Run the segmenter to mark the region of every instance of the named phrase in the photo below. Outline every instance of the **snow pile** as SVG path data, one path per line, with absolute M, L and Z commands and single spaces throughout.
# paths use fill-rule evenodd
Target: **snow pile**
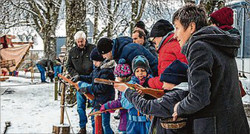
M 0 116 L 1 127 L 0 132 L 2 133 L 4 130 L 6 121 L 11 121 L 11 127 L 9 127 L 7 133 L 52 133 L 52 129 L 53 125 L 60 125 L 60 95 L 58 100 L 54 102 L 54 83 L 48 83 L 44 84 L 38 83 L 41 79 L 37 78 L 33 81 L 38 84 L 31 84 L 30 79 L 19 77 L 11 77 L 6 81 L 1 83 L 0 88 L 1 92 L 7 88 L 8 88 L 6 92 L 1 96 L 0 100 L 1 108 Z M 72 128 L 70 133 L 75 133 L 79 130 L 77 109 L 75 105 L 73 108 L 66 108 L 70 121 Z M 111 118 L 111 125 L 114 132 L 118 133 L 117 127 L 120 121 L 113 119 L 114 113 Z M 90 118 L 89 116 L 87 126 L 87 132 L 92 134 L 92 130 Z M 65 124 L 69 124 L 66 113 L 65 112 L 64 120 Z M 88 108 L 87 112 L 88 113 L 92 110 Z M 35 74 L 36 76 L 40 74 Z

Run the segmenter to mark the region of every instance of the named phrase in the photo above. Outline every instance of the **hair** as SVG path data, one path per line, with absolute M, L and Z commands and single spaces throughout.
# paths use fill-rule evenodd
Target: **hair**
M 143 36 L 145 40 L 146 36 L 146 35 L 144 31 L 142 30 L 137 29 L 132 32 L 134 33 L 139 33 L 139 37 L 142 38 Z
M 77 40 L 81 38 L 86 39 L 86 35 L 83 31 L 79 31 L 77 32 L 76 32 L 74 36 L 74 40 Z
M 179 9 L 174 13 L 172 22 L 174 25 L 174 21 L 179 20 L 180 22 L 183 26 L 185 30 L 187 29 L 190 24 L 190 23 L 194 22 L 196 26 L 196 31 L 202 28 L 203 27 L 208 25 L 207 21 L 207 17 L 205 9 L 201 7 L 199 7 L 193 4 L 188 4 Z

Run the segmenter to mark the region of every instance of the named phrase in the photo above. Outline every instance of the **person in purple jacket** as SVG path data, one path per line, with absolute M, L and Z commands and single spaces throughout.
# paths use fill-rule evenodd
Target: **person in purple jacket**
M 131 72 L 130 66 L 127 64 L 125 59 L 120 59 L 117 65 L 114 70 L 114 74 L 118 81 L 122 82 L 126 82 L 130 80 Z M 122 92 L 119 91 L 118 98 L 118 99 L 110 101 L 109 101 L 101 106 L 100 111 L 104 111 L 104 110 L 117 108 L 122 107 L 120 100 L 121 100 Z M 120 122 L 118 128 L 119 132 L 124 133 L 126 133 L 127 119 L 127 109 L 121 109 L 120 112 Z M 115 111 L 110 111 L 110 113 L 113 113 Z

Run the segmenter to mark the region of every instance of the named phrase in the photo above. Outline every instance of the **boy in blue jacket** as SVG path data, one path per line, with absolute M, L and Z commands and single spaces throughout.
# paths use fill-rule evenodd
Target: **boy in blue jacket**
M 123 85 L 119 85 L 115 84 L 114 87 L 120 91 L 123 91 L 128 101 L 132 103 L 136 109 L 138 109 L 141 113 L 154 116 L 151 125 L 149 132 L 149 134 L 187 134 L 187 127 L 185 127 L 177 129 L 172 129 L 164 128 L 161 124 L 161 119 L 170 118 L 172 117 L 173 109 L 174 105 L 179 101 L 186 97 L 188 93 L 187 84 L 187 68 L 188 68 L 186 64 L 181 62 L 178 59 L 168 66 L 161 75 L 160 79 L 163 83 L 163 89 L 166 89 L 166 93 L 160 98 L 152 100 L 148 100 L 140 96 L 140 94 L 135 91 L 130 89 Z
M 133 104 L 127 100 L 123 92 L 121 100 L 122 107 L 125 107 L 123 108 L 128 109 L 128 116 L 126 132 L 129 134 L 148 134 L 150 124 L 150 120 L 143 114 L 135 108 Z M 143 55 L 138 55 L 140 56 L 136 56 L 132 61 L 132 69 L 134 74 L 131 79 L 132 80 L 127 83 L 134 84 L 138 84 L 147 87 L 147 82 L 150 77 L 151 77 L 149 74 L 149 69 L 150 69 L 148 61 Z
M 92 103 L 94 110 L 95 111 L 101 110 L 100 109 L 101 105 L 111 100 L 114 100 L 115 94 L 115 92 L 113 86 L 109 85 L 102 84 L 98 83 L 94 83 L 94 79 L 97 78 L 107 79 L 114 80 L 115 78 L 114 74 L 113 73 L 115 63 L 116 62 L 112 60 L 108 62 L 104 63 L 103 64 L 104 59 L 103 58 L 99 53 L 96 48 L 94 49 L 93 49 L 90 55 L 91 60 L 92 60 L 95 67 L 95 68 L 91 74 L 89 75 L 80 75 L 80 81 L 83 81 L 88 83 L 92 83 L 92 86 L 91 86 L 80 88 L 80 91 L 84 93 L 91 93 L 94 95 L 94 99 Z M 106 113 L 102 113 L 102 125 L 103 133 L 106 134 L 111 134 L 114 132 L 113 131 L 110 126 L 110 113 L 108 112 Z M 94 134 L 94 116 L 92 116 L 91 121 L 92 119 L 93 134 Z

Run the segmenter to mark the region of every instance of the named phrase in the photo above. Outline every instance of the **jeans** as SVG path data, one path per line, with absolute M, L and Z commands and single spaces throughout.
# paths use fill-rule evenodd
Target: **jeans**
M 58 74 L 62 73 L 62 68 L 59 64 L 59 66 L 53 66 L 54 70 L 54 77 L 57 77 Z
M 80 128 L 85 128 L 87 123 L 86 108 L 86 98 L 82 93 L 77 91 L 76 93 L 77 105 L 77 111 L 79 115 L 79 124 Z M 78 84 L 80 88 L 82 87 L 86 87 L 92 85 L 84 82 L 79 82 Z
M 45 82 L 46 81 L 45 76 L 45 68 L 39 64 L 36 64 L 37 67 L 41 75 L 41 82 Z
M 113 134 L 114 133 L 110 126 L 110 113 L 108 112 L 100 114 L 102 115 L 102 129 L 104 134 Z M 91 116 L 92 126 L 93 130 L 93 134 L 95 134 L 95 123 L 94 116 Z M 99 111 L 96 109 L 94 110 L 92 111 Z

